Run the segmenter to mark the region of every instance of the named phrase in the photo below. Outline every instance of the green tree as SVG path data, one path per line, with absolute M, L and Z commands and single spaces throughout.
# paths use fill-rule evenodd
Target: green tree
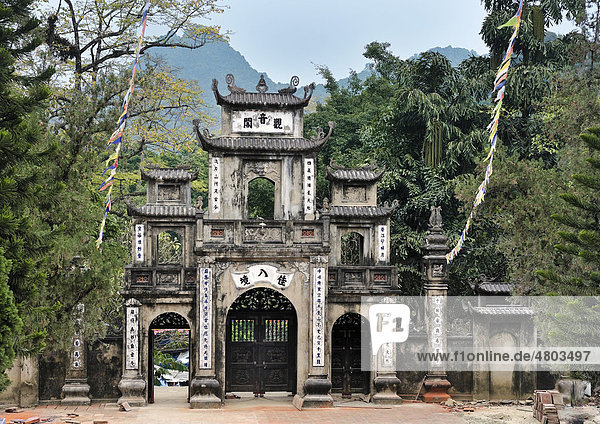
M 575 186 L 581 188 L 581 192 L 571 192 L 565 193 L 560 196 L 570 207 L 568 212 L 551 215 L 554 219 L 563 225 L 565 229 L 557 233 L 563 241 L 555 245 L 556 249 L 567 255 L 576 257 L 581 260 L 581 272 L 576 275 L 569 273 L 547 270 L 539 271 L 539 275 L 553 282 L 556 290 L 562 294 L 597 295 L 600 291 L 600 212 L 598 190 L 600 190 L 600 127 L 591 127 L 579 136 L 589 149 L 588 168 L 572 176 Z
M 328 164 L 331 160 L 347 166 L 356 166 L 375 161 L 388 170 L 380 183 L 379 198 L 381 202 L 398 199 L 401 205 L 392 219 L 392 260 L 398 264 L 403 288 L 408 295 L 418 293 L 421 285 L 419 267 L 420 250 L 432 205 L 443 205 L 446 228 L 453 228 L 451 223 L 456 221 L 458 203 L 452 196 L 451 180 L 456 176 L 474 169 L 477 156 L 482 149 L 485 135 L 481 128 L 485 127 L 488 108 L 482 101 L 486 98 L 493 77 L 484 58 L 473 58 L 466 61 L 456 70 L 445 57 L 428 51 L 415 60 L 402 61 L 389 52 L 389 44 L 374 42 L 366 46 L 365 56 L 372 61 L 373 74 L 363 82 L 351 74 L 348 87 L 340 87 L 326 68 L 321 68 L 330 96 L 326 104 L 317 106 L 315 113 L 306 117 L 307 129 L 314 124 L 323 125 L 328 121 L 336 121 L 334 136 L 321 153 L 320 162 Z M 328 194 L 321 184 L 318 196 L 323 197 Z
M 23 321 L 29 317 L 41 300 L 40 293 L 45 283 L 45 277 L 38 269 L 47 241 L 48 230 L 39 220 L 40 212 L 50 206 L 45 200 L 40 166 L 50 153 L 39 149 L 40 130 L 36 115 L 43 106 L 50 93 L 45 84 L 51 74 L 50 70 L 35 74 L 26 75 L 17 71 L 17 60 L 33 51 L 42 41 L 36 35 L 39 22 L 30 15 L 32 0 L 8 0 L 0 5 L 0 114 L 0 311 L 0 391 L 7 385 L 5 370 L 11 366 L 16 353 L 31 352 L 41 347 L 42 331 L 23 331 Z

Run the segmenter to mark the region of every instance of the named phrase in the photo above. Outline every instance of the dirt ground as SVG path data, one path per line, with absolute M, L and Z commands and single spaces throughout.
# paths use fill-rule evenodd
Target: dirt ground
M 503 423 L 522 424 L 540 424 L 532 415 L 532 406 L 520 405 L 511 405 L 509 406 L 495 406 L 475 408 L 475 412 L 454 412 L 454 415 L 458 416 L 463 419 L 468 423 L 487 424 L 499 424 Z M 588 406 L 584 407 L 567 407 L 559 412 L 560 424 L 600 424 L 600 408 L 595 406 Z

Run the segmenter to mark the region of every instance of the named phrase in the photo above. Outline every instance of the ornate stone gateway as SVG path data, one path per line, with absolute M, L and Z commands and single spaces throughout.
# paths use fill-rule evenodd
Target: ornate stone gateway
M 241 391 L 261 394 L 270 391 L 281 391 L 296 392 L 296 338 L 297 330 L 295 310 L 287 298 L 274 290 L 265 288 L 250 290 L 241 295 L 230 308 L 227 321 L 226 391 Z
M 317 156 L 332 134 L 335 124 L 329 122 L 329 130 L 316 129 L 313 137 L 304 138 L 304 109 L 310 102 L 315 84 L 304 87 L 303 94 L 297 95 L 298 78 L 292 78 L 289 87 L 270 93 L 262 77 L 253 93 L 236 86 L 232 75 L 226 77 L 228 95 L 219 91 L 217 81 L 213 80 L 213 93 L 222 110 L 221 133 L 214 137 L 194 122 L 194 130 L 202 147 L 208 154 L 209 167 L 206 197 L 192 196 L 192 182 L 199 174 L 193 169 L 142 168 L 147 192 L 145 204 L 128 203 L 128 212 L 133 218 L 132 263 L 125 268 L 126 283 L 122 293 L 126 309 L 125 364 L 119 388 L 123 394 L 119 401 L 141 406 L 152 399 L 152 351 L 144 337 L 151 328 L 153 318 L 172 311 L 187 320 L 190 330 L 190 408 L 219 408 L 227 391 L 282 391 L 294 393 L 297 407 L 332 406 L 331 387 L 332 368 L 331 339 L 333 324 L 330 317 L 356 311 L 363 295 L 398 293 L 396 267 L 389 265 L 389 225 L 396 204 L 377 204 L 377 182 L 384 172 L 375 165 L 356 169 L 329 166 L 330 199 L 316 197 Z M 380 373 L 356 374 L 356 342 L 353 334 L 340 342 L 346 369 L 341 378 L 351 381 L 339 390 L 378 392 Z M 398 380 L 386 375 L 387 387 L 397 387 Z M 400 398 L 389 390 L 386 401 L 400 402 Z M 344 327 L 345 335 L 354 330 Z

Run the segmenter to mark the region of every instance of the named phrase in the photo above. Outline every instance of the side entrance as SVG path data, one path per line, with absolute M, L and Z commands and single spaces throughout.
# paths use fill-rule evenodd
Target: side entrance
M 226 331 L 226 392 L 252 392 L 256 394 L 275 391 L 296 392 L 296 362 L 297 328 L 296 312 L 292 304 L 283 294 L 269 288 L 256 288 L 243 293 L 232 305 L 228 313 Z

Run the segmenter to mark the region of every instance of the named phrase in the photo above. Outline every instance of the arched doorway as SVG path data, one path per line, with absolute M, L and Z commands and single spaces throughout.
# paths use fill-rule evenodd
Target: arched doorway
M 370 333 L 368 321 L 358 313 L 346 313 L 337 319 L 334 324 L 332 330 L 332 392 L 341 394 L 346 397 L 350 397 L 354 393 L 359 393 L 368 394 L 370 389 L 370 371 L 361 371 L 361 360 L 364 354 L 366 358 L 370 358 L 370 344 L 366 352 L 361 352 L 361 336 L 366 335 L 365 340 L 371 340 L 368 336 Z
M 180 314 L 173 312 L 167 312 L 156 317 L 151 323 L 149 329 L 149 336 L 148 399 L 149 403 L 155 403 L 155 386 L 186 386 L 188 389 L 161 390 L 161 394 L 170 399 L 181 392 L 185 392 L 189 402 L 189 375 L 192 375 L 190 355 L 190 327 L 188 321 Z
M 252 392 L 257 395 L 267 392 L 282 391 L 296 393 L 296 360 L 297 326 L 295 309 L 290 301 L 280 292 L 267 288 L 256 288 L 243 293 L 231 306 L 228 312 L 226 328 L 226 392 Z
M 249 219 L 260 218 L 270 220 L 274 219 L 275 199 L 275 183 L 269 179 L 262 177 L 254 179 L 248 183 L 247 208 Z

